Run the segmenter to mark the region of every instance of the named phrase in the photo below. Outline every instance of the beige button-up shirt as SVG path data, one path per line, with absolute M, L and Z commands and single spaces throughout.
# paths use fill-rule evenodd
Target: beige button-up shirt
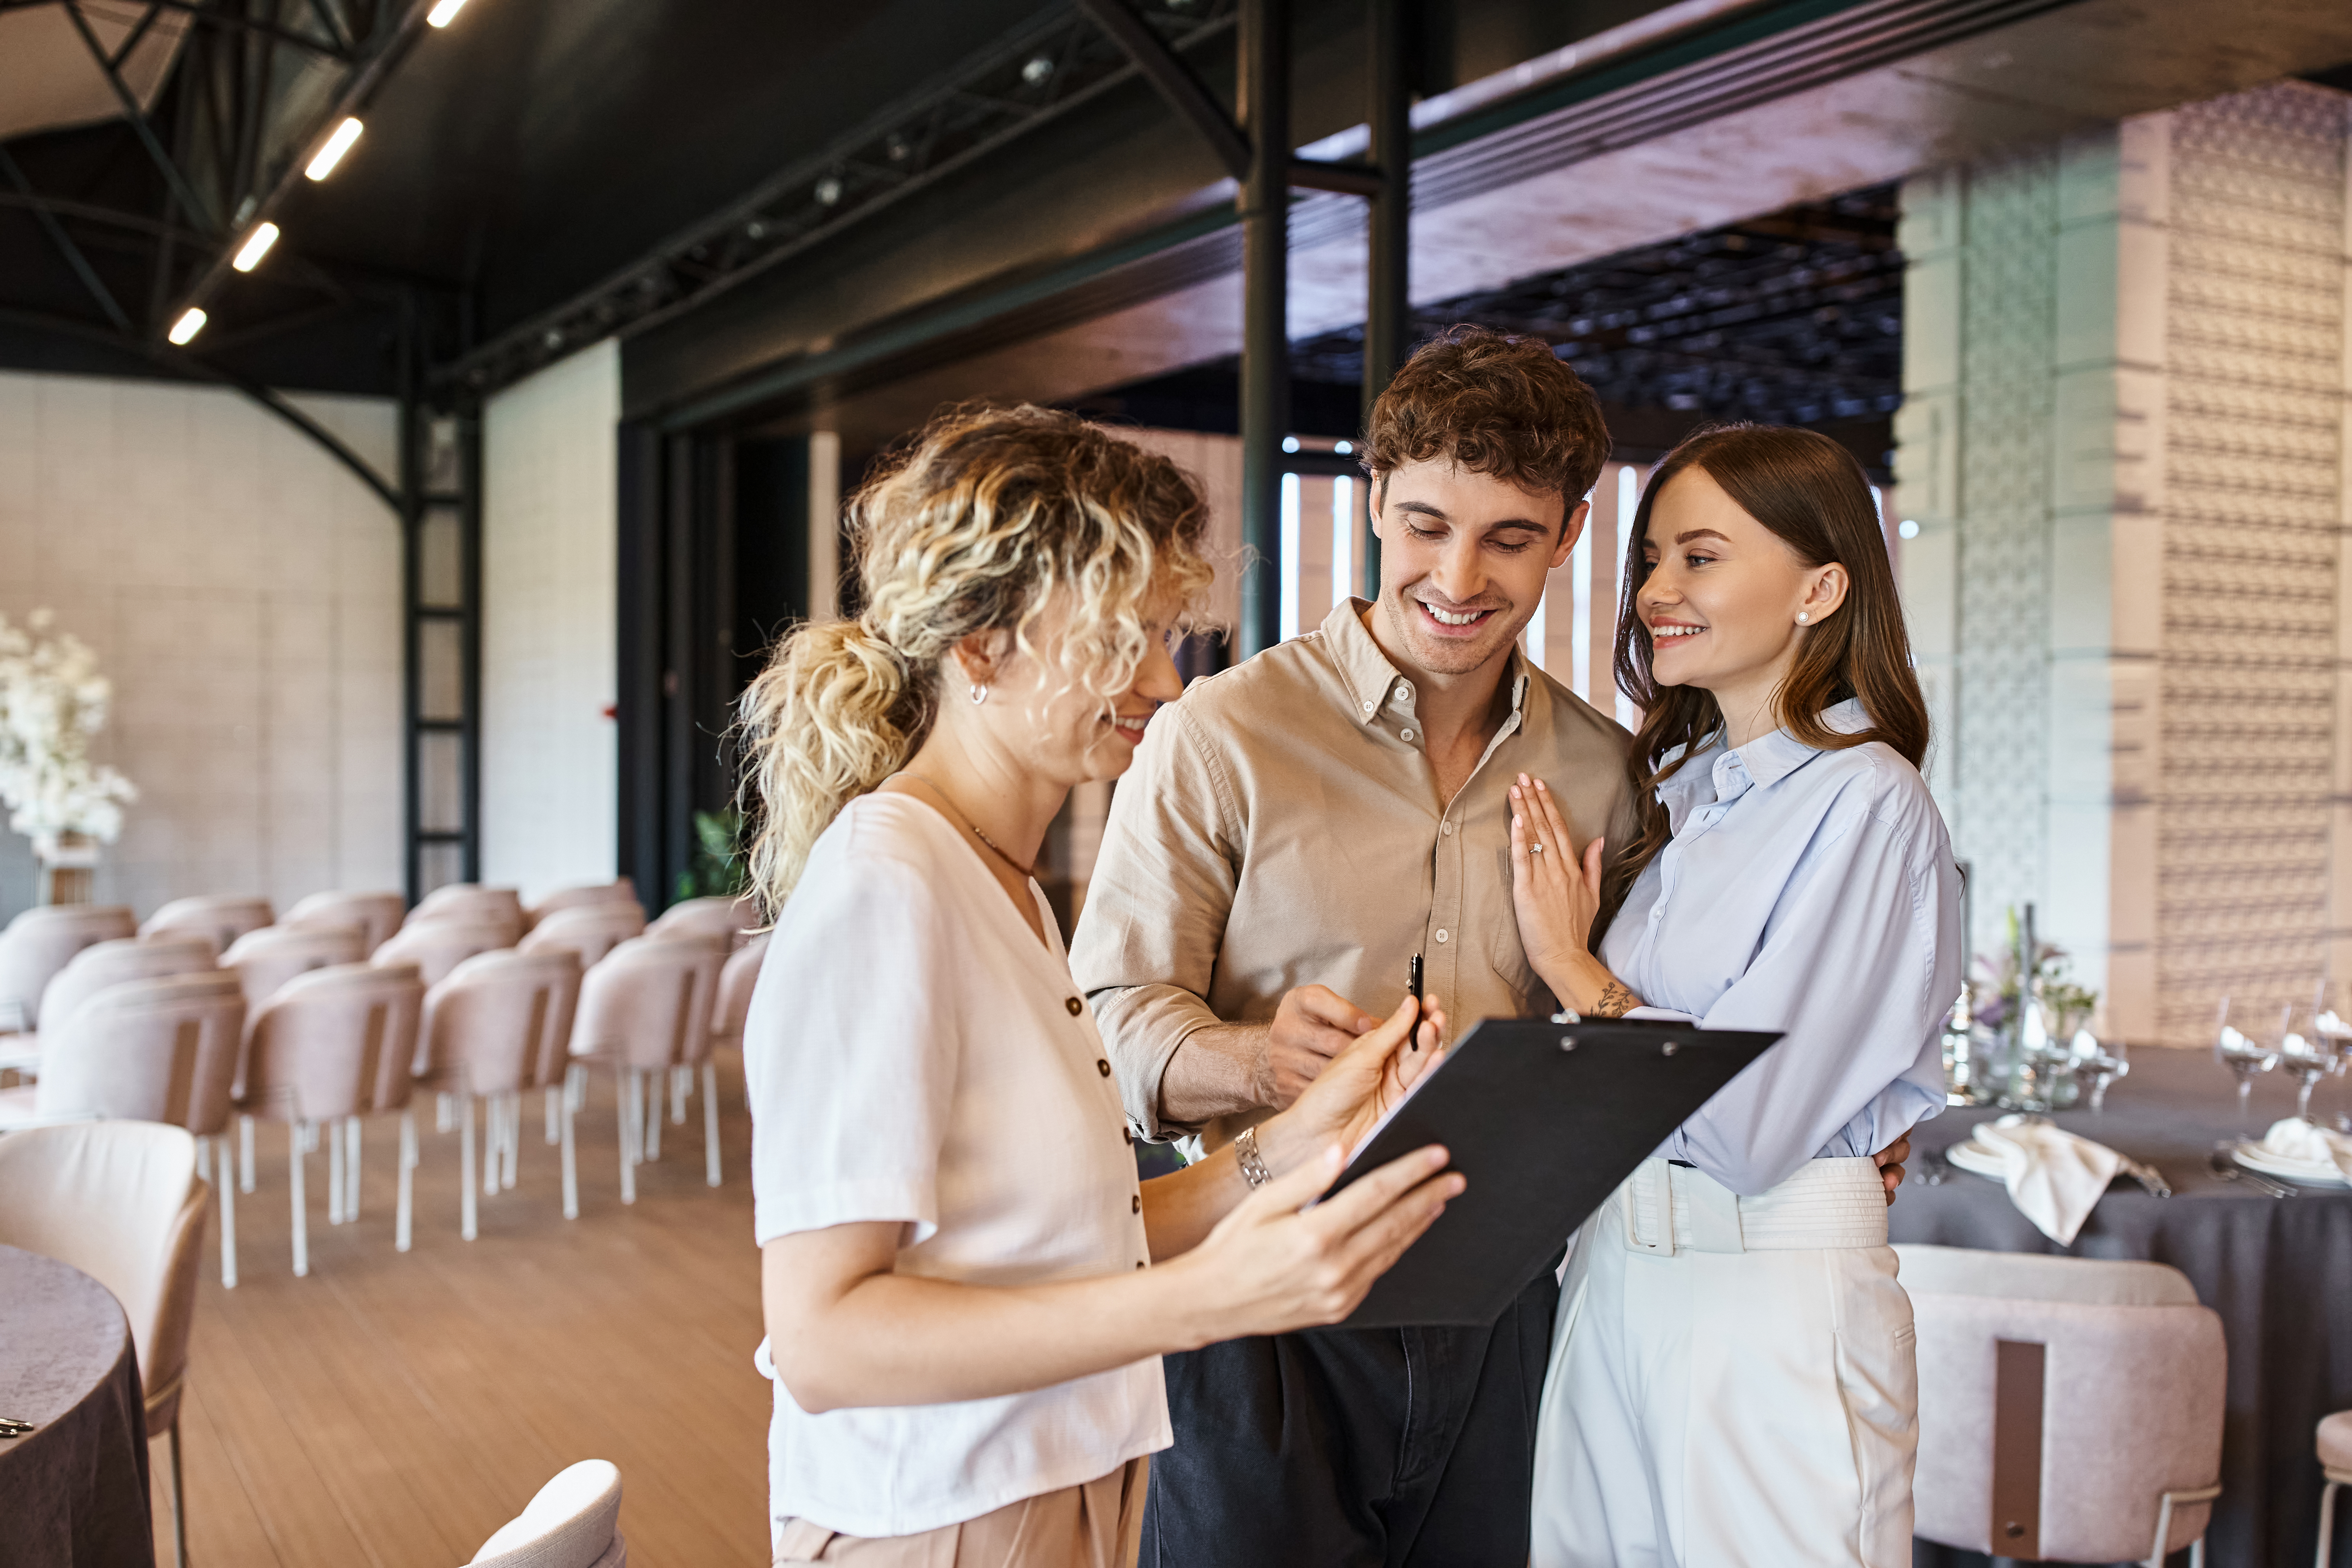
M 1513 652 L 1506 677 L 1511 707 L 1465 785 L 1443 802 L 1417 718 L 1415 684 L 1394 668 L 1362 624 L 1366 603 L 1349 598 L 1312 632 L 1194 684 L 1150 723 L 1131 771 L 1119 780 L 1071 952 L 1072 972 L 1089 996 L 1133 1123 L 1157 1139 L 1200 1131 L 1213 1149 L 1271 1111 L 1225 1117 L 1199 1131 L 1161 1121 L 1160 1078 L 1185 1037 L 1208 1025 L 1269 1022 L 1290 988 L 1320 983 L 1378 1016 L 1392 1011 L 1405 992 L 1411 954 L 1424 955 L 1424 990 L 1439 996 L 1457 1036 L 1479 1019 L 1556 1010 L 1523 952 L 1511 896 L 1508 788 L 1523 770 L 1555 791 L 1579 844 L 1605 831 L 1612 855 L 1633 831 L 1624 731 Z

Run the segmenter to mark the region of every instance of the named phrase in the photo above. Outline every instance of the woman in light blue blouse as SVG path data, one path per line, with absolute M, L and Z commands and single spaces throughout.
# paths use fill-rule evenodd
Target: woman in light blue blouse
M 1712 1027 L 1780 1030 L 1785 1037 L 1675 1133 L 1581 1229 L 1570 1258 L 1539 1421 L 1532 1563 L 1538 1567 L 1909 1563 L 1916 1398 L 1912 1318 L 1887 1239 L 1884 1191 L 1872 1155 L 1942 1107 L 1938 1032 L 1962 973 L 1958 877 L 1944 824 L 1918 772 L 1929 731 L 1884 538 L 1864 474 L 1838 444 L 1807 430 L 1735 426 L 1691 437 L 1653 472 L 1630 539 L 1615 666 L 1621 687 L 1646 715 L 1632 750 L 1641 829 L 1615 874 L 1630 885 L 1596 956 L 1586 941 L 1605 894 L 1601 844 L 1578 845 L 1542 781 L 1521 780 L 1512 835 L 1516 904 L 1529 958 L 1563 1003 L 1580 1013 L 1695 1018 Z

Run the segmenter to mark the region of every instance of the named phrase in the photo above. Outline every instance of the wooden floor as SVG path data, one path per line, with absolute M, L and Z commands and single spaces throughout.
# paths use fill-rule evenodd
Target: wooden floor
M 191 1563 L 204 1568 L 373 1564 L 382 1568 L 446 1568 L 463 1563 L 562 1467 L 586 1458 L 611 1459 L 623 1474 L 622 1527 L 635 1568 L 766 1563 L 765 1440 L 772 1390 L 751 1364 L 761 1332 L 740 1065 L 720 1063 L 724 1185 L 705 1185 L 701 1105 L 690 1102 L 686 1125 L 665 1125 L 663 1159 L 641 1167 L 636 1204 L 619 1203 L 612 1082 L 600 1078 L 579 1121 L 581 1217 L 562 1219 L 557 1151 L 545 1143 L 539 1100 L 526 1098 L 518 1186 L 481 1202 L 478 1240 L 458 1237 L 458 1137 L 435 1133 L 431 1101 L 420 1103 L 415 1247 L 394 1250 L 395 1119 L 369 1124 L 360 1219 L 328 1226 L 324 1151 L 309 1158 L 310 1275 L 291 1276 L 285 1130 L 265 1123 L 257 1131 L 257 1190 L 237 1199 L 242 1283 L 231 1291 L 219 1283 L 216 1225 L 208 1234 L 182 1420 Z M 170 1563 L 168 1446 L 152 1445 L 159 1563 Z

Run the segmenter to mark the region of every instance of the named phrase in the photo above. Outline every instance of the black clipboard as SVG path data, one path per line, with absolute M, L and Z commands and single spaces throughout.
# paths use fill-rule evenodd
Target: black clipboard
M 1539 1018 L 1483 1020 L 1459 1039 L 1448 1056 L 1355 1153 L 1332 1192 L 1416 1148 L 1442 1142 L 1467 1188 L 1373 1287 L 1343 1326 L 1357 1328 L 1490 1324 L 1541 1270 L 1580 1225 L 1679 1125 L 1780 1037 L 1778 1033 L 1714 1030 L 1678 1021 Z

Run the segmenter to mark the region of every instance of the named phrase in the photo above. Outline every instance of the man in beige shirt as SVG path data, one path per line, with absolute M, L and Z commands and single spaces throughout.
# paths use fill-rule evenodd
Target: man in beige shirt
M 1555 1010 L 1523 949 L 1512 896 L 1509 788 L 1524 775 L 1555 791 L 1580 851 L 1596 834 L 1622 847 L 1633 826 L 1623 731 L 1522 658 L 1515 643 L 1580 533 L 1609 441 L 1591 392 L 1540 342 L 1460 328 L 1417 353 L 1378 403 L 1366 446 L 1382 560 L 1381 603 L 1349 600 L 1312 632 L 1193 686 L 1155 718 L 1115 801 L 1071 955 L 1108 1046 L 1131 1121 L 1147 1138 L 1197 1134 L 1214 1148 L 1293 1100 L 1328 1058 L 1399 1003 L 1413 953 L 1457 1035 L 1479 1019 Z M 1177 1446 L 1155 1460 L 1143 1537 L 1145 1565 L 1292 1568 L 1304 1564 L 1524 1565 L 1535 1424 L 1557 1290 L 1547 1272 L 1490 1329 L 1332 1330 L 1217 1345 L 1165 1361 Z

